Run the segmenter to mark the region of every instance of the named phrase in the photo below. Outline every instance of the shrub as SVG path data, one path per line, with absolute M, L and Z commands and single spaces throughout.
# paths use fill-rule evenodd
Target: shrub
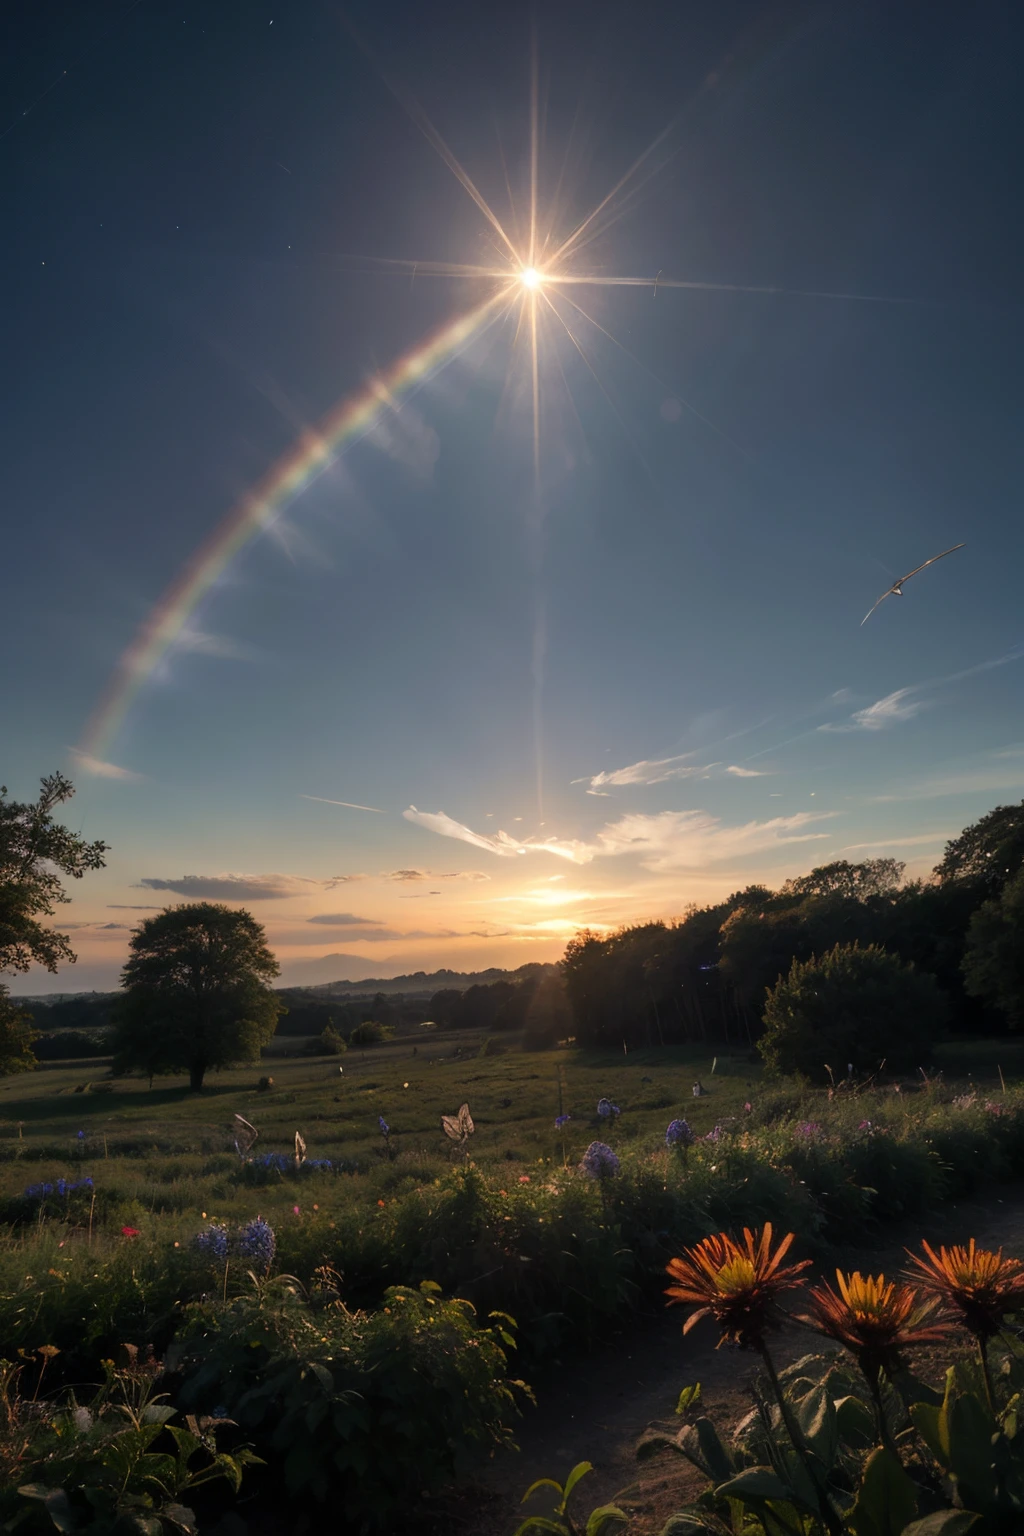
M 884 1060 L 891 1071 L 911 1070 L 928 1061 L 945 1017 L 945 1003 L 932 975 L 920 973 L 877 946 L 839 945 L 823 955 L 793 965 L 788 975 L 769 991 L 764 1017 L 766 1028 L 759 1047 L 768 1068 L 777 1074 L 800 1073 L 821 1077 L 827 1063 L 845 1073 L 848 1063 L 857 1071 L 873 1071 Z
M 388 1289 L 378 1312 L 350 1313 L 338 1300 L 334 1275 L 323 1271 L 310 1294 L 288 1277 L 261 1284 L 229 1303 L 196 1305 L 175 1348 L 176 1364 L 185 1374 L 181 1397 L 189 1407 L 226 1410 L 273 1463 L 274 1483 L 283 1482 L 292 1498 L 331 1504 L 347 1530 L 363 1532 L 398 1530 L 409 1498 L 453 1478 L 480 1453 L 512 1443 L 507 1421 L 516 1411 L 516 1394 L 529 1396 L 524 1384 L 506 1378 L 506 1350 L 514 1344 L 511 1319 L 496 1316 L 494 1327 L 478 1328 L 469 1303 L 443 1299 L 436 1284 Z
M 324 1054 L 340 1055 L 347 1051 L 347 1043 L 339 1031 L 329 1022 L 319 1036 L 319 1046 Z
M 383 1043 L 393 1038 L 395 1033 L 395 1026 L 374 1020 L 364 1020 L 352 1029 L 348 1038 L 349 1045 L 363 1046 Z
M 987 901 L 972 915 L 962 967 L 967 991 L 989 1002 L 1005 1013 L 1012 1027 L 1019 1028 L 1024 1022 L 1024 870 L 1005 885 L 999 898 Z

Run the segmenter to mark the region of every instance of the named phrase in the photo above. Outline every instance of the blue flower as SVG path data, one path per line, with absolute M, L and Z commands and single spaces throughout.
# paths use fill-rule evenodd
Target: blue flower
M 239 1256 L 266 1270 L 271 1266 L 276 1248 L 276 1237 L 273 1229 L 264 1218 L 258 1216 L 238 1229 L 235 1240 Z
M 556 1129 L 560 1129 L 572 1119 L 571 1114 L 563 1114 L 556 1117 L 555 1122 Z
M 77 1133 L 77 1139 L 81 1140 L 85 1140 L 85 1134 L 84 1130 L 79 1130 Z
M 694 1143 L 694 1135 L 686 1120 L 677 1118 L 672 1120 L 666 1129 L 665 1142 L 667 1147 L 688 1147 Z
M 384 1138 L 388 1140 L 390 1133 L 390 1128 L 382 1115 L 378 1117 L 378 1121 L 381 1133 Z
M 603 1097 L 598 1101 L 597 1110 L 598 1115 L 604 1118 L 618 1117 L 621 1111 L 619 1107 L 608 1099 Z
M 617 1176 L 621 1170 L 620 1160 L 610 1147 L 601 1142 L 596 1141 L 591 1143 L 584 1154 L 580 1164 L 581 1170 L 589 1176 L 601 1180 Z
M 302 1173 L 321 1172 L 329 1172 L 333 1171 L 333 1164 L 331 1159 L 323 1158 L 325 1159 L 307 1159 L 302 1165 Z
M 227 1228 L 223 1223 L 213 1222 L 205 1231 L 195 1235 L 192 1246 L 204 1258 L 219 1263 L 225 1263 L 228 1257 L 229 1243 Z

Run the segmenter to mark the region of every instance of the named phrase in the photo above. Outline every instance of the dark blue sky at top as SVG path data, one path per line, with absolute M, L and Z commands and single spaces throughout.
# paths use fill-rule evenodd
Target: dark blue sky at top
M 580 299 L 633 356 L 588 332 L 597 383 L 567 343 L 547 358 L 542 449 L 543 556 L 535 560 L 528 419 L 508 387 L 512 329 L 495 331 L 403 403 L 391 444 L 360 442 L 233 563 L 191 621 L 227 655 L 173 651 L 134 704 L 109 756 L 142 776 L 134 782 L 78 778 L 77 817 L 115 850 L 82 920 L 140 897 L 139 879 L 269 870 L 310 880 L 349 870 L 369 874 L 359 900 L 397 936 L 376 966 L 544 958 L 565 936 L 531 927 L 527 885 L 576 868 L 544 855 L 505 860 L 401 818 L 410 803 L 485 834 L 572 838 L 592 848 L 572 920 L 615 922 L 876 842 L 927 868 L 946 834 L 1024 789 L 1024 660 L 967 673 L 1021 646 L 1024 134 L 1019 108 L 1024 22 L 1016 5 L 565 4 L 539 9 L 537 33 L 544 116 L 541 204 L 549 207 L 564 153 L 563 222 L 570 229 L 671 122 L 657 173 L 585 256 L 590 272 L 785 288 L 781 295 L 590 287 Z M 300 430 L 480 293 L 467 282 L 374 270 L 369 256 L 474 263 L 493 255 L 486 223 L 383 82 L 386 73 L 415 96 L 504 219 L 500 140 L 517 192 L 525 185 L 531 11 L 522 7 L 236 3 L 40 4 L 2 21 L 0 151 L 4 603 L 0 606 L 2 775 L 19 795 L 68 756 L 125 645 L 187 559 Z M 480 870 L 512 914 L 472 943 L 462 908 L 416 909 L 415 931 L 378 875 L 404 866 Z M 600 842 L 603 827 L 664 812 L 704 814 L 715 825 L 700 846 L 642 819 L 637 857 Z M 591 798 L 575 780 L 693 751 L 708 777 L 638 773 Z M 543 812 L 536 795 L 532 650 L 538 597 L 547 613 L 542 718 Z M 887 580 L 961 539 L 968 545 L 858 627 Z M 818 841 L 777 848 L 770 832 L 732 840 L 733 830 L 813 812 Z M 282 955 L 302 945 L 293 897 L 271 910 Z M 79 984 L 108 977 L 118 957 L 83 940 Z M 388 816 L 358 816 L 299 799 L 307 794 L 380 806 Z M 867 724 L 854 713 L 911 688 Z M 899 302 L 801 297 L 810 290 Z

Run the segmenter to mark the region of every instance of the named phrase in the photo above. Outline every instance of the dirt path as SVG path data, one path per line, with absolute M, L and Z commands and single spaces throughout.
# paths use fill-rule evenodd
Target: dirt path
M 659 1531 L 670 1514 L 699 1490 L 702 1479 L 681 1457 L 660 1456 L 638 1465 L 634 1444 L 648 1425 L 659 1422 L 674 1433 L 680 1425 L 673 1412 L 682 1387 L 700 1380 L 705 1409 L 719 1425 L 732 1425 L 750 1406 L 748 1391 L 755 1367 L 749 1355 L 715 1348 L 716 1331 L 703 1323 L 684 1339 L 681 1334 L 682 1310 L 676 1310 L 610 1336 L 604 1346 L 566 1365 L 565 1370 L 540 1386 L 538 1409 L 527 1412 L 517 1436 L 521 1452 L 501 1455 L 464 1493 L 449 1527 L 467 1536 L 508 1536 L 529 1512 L 548 1513 L 542 1494 L 527 1507 L 520 1505 L 523 1492 L 535 1479 L 546 1476 L 561 1481 L 576 1462 L 589 1459 L 595 1468 L 581 1487 L 577 1512 L 614 1500 L 630 1513 L 630 1536 L 648 1536 Z M 988 1200 L 947 1206 L 930 1219 L 892 1234 L 886 1247 L 836 1256 L 846 1266 L 891 1273 L 904 1263 L 904 1243 L 966 1240 L 971 1234 L 982 1244 L 1024 1258 L 1024 1188 L 1014 1185 Z M 807 1334 L 794 1330 L 779 1337 L 775 1355 L 785 1364 L 814 1348 Z

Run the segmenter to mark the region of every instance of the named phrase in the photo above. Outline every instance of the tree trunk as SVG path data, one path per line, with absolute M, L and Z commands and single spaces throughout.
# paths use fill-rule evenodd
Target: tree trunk
M 193 1063 L 190 1068 L 190 1090 L 194 1092 L 199 1092 L 202 1090 L 204 1077 L 206 1068 L 204 1063 Z

